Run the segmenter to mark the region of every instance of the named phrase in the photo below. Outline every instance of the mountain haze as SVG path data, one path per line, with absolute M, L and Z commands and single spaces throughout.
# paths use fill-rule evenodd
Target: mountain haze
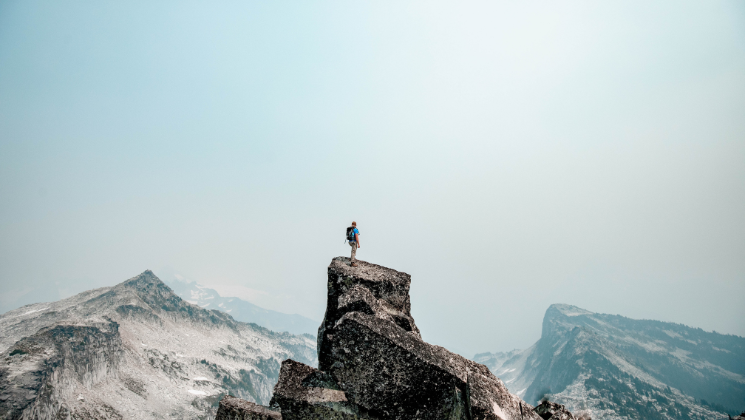
M 309 334 L 315 337 L 317 333 L 319 322 L 297 314 L 288 314 L 266 309 L 236 297 L 223 297 L 215 290 L 193 281 L 185 281 L 174 279 L 166 282 L 182 299 L 206 309 L 213 309 L 228 313 L 237 321 L 253 323 L 277 332 L 288 332 L 294 334 Z
M 647 320 L 635 320 L 616 315 L 597 314 L 574 306 L 556 304 L 549 307 L 544 317 L 541 339 L 529 349 L 502 353 L 487 353 L 476 355 L 475 360 L 488 366 L 516 394 L 533 404 L 545 396 L 574 410 L 590 409 L 593 419 L 603 420 L 708 419 L 727 419 L 727 413 L 735 415 L 745 406 L 745 338 L 705 331 L 678 324 Z
M 68 418 L 116 419 L 127 418 L 213 418 L 219 397 L 228 393 L 259 403 L 267 403 L 277 379 L 281 360 L 292 357 L 312 365 L 317 363 L 314 338 L 273 332 L 256 325 L 239 322 L 223 312 L 204 309 L 182 300 L 150 271 L 145 272 L 116 286 L 91 290 L 57 302 L 28 305 L 0 316 L 0 419 L 31 418 L 45 419 Z

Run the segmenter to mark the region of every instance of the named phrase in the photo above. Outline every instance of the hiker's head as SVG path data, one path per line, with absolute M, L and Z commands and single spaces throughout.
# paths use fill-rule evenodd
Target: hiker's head
M 353 228 L 354 227 L 356 227 L 356 223 L 354 220 L 352 223 Z

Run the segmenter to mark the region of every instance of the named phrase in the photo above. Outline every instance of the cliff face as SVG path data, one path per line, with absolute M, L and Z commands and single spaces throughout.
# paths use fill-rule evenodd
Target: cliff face
M 509 394 L 503 384 L 484 367 L 438 346 L 423 342 L 410 312 L 409 288 L 411 280 L 408 274 L 360 261 L 357 267 L 350 267 L 345 259 L 338 258 L 333 260 L 328 269 L 328 299 L 326 315 L 319 332 L 319 368 L 334 377 L 351 401 L 378 417 L 396 419 L 471 418 L 538 419 L 530 407 L 517 398 Z
M 72 418 L 109 419 L 132 418 L 142 419 L 170 417 L 188 419 L 213 418 L 220 398 L 228 393 L 253 402 L 268 404 L 278 377 L 281 360 L 291 357 L 312 365 L 316 363 L 315 341 L 312 337 L 273 332 L 255 325 L 238 322 L 225 313 L 205 310 L 180 299 L 151 272 L 147 271 L 114 287 L 92 290 L 58 302 L 31 305 L 0 315 L 0 419 L 65 419 Z
M 542 336 L 530 349 L 508 353 L 476 355 L 476 360 L 486 364 L 506 381 L 512 391 L 532 403 L 546 395 L 576 412 L 587 411 L 597 420 L 693 420 L 728 419 L 728 413 L 735 415 L 745 399 L 745 338 L 706 332 L 678 324 L 646 320 L 635 320 L 615 315 L 598 314 L 568 305 L 557 304 L 549 307 L 544 318 Z
M 490 420 L 536 420 L 552 418 L 539 416 L 531 406 L 508 392 L 503 383 L 484 366 L 466 359 L 443 348 L 424 342 L 410 312 L 409 286 L 412 280 L 408 274 L 362 261 L 355 267 L 350 267 L 348 258 L 334 258 L 329 266 L 327 288 L 328 297 L 325 318 L 319 329 L 318 340 L 319 370 L 291 360 L 284 360 L 270 406 L 281 413 L 284 420 L 357 419 L 401 420 L 407 419 Z
M 20 340 L 2 355 L 5 361 L 0 369 L 0 417 L 10 419 L 25 418 L 45 420 L 50 419 L 66 418 L 70 410 L 66 402 L 74 397 L 73 392 L 78 384 L 90 390 L 95 385 L 108 378 L 116 377 L 122 353 L 122 343 L 118 331 L 118 324 L 113 322 L 96 326 L 74 325 L 60 325 L 49 328 L 44 328 L 32 336 Z

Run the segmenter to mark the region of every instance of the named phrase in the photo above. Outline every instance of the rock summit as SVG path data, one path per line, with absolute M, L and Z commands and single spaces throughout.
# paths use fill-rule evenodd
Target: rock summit
M 508 392 L 502 381 L 493 375 L 488 368 L 438 346 L 424 342 L 410 312 L 410 275 L 363 261 L 351 268 L 349 258 L 336 257 L 328 267 L 327 309 L 318 334 L 318 369 L 287 359 L 282 364 L 279 377 L 269 409 L 275 410 L 285 420 L 356 419 L 399 420 L 409 419 L 488 420 L 542 420 L 533 407 Z M 248 406 L 239 414 L 235 399 L 227 397 L 223 400 L 216 420 L 266 418 L 266 407 Z M 233 415 L 221 415 L 230 411 Z

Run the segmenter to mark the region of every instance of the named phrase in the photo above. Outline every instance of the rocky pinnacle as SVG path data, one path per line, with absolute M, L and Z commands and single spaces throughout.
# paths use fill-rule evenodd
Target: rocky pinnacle
M 501 381 L 484 366 L 440 347 L 424 342 L 411 314 L 410 289 L 411 275 L 360 260 L 357 267 L 351 267 L 348 258 L 336 257 L 328 267 L 327 308 L 318 336 L 319 370 L 291 360 L 283 362 L 270 408 L 280 412 L 284 420 L 348 419 L 407 420 L 411 419 L 486 420 L 542 420 L 534 408 L 509 392 Z

